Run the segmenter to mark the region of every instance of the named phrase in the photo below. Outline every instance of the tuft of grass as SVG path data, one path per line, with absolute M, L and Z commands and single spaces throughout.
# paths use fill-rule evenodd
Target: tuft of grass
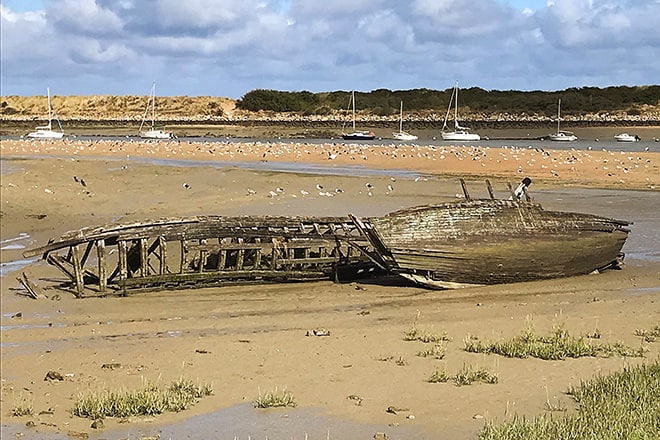
M 544 414 L 532 420 L 516 417 L 512 420 L 496 426 L 488 422 L 478 436 L 479 440 L 520 440 L 533 438 L 540 439 L 552 438 L 596 440 L 634 439 L 647 440 L 660 438 L 660 424 L 658 416 L 660 412 L 660 362 L 656 361 L 649 365 L 641 365 L 625 368 L 621 371 L 605 376 L 598 376 L 589 381 L 584 381 L 577 387 L 569 389 L 568 393 L 578 403 L 576 412 L 560 417 L 552 417 Z
M 634 334 L 643 338 L 644 342 L 651 343 L 655 342 L 660 336 L 660 325 L 656 325 L 652 330 L 647 330 L 637 329 Z
M 417 352 L 417 356 L 424 357 L 431 357 L 437 359 L 442 359 L 445 357 L 446 351 L 445 347 L 440 344 L 434 344 L 431 348 Z
M 470 366 L 463 365 L 461 369 L 453 378 L 455 384 L 458 386 L 470 385 L 475 382 L 480 382 L 490 384 L 494 384 L 498 383 L 498 376 L 494 373 L 492 373 L 483 368 L 474 368 Z
M 478 338 L 472 337 L 466 339 L 464 349 L 468 352 L 489 354 L 493 353 L 509 357 L 521 358 L 532 357 L 548 360 L 562 360 L 567 358 L 592 357 L 609 357 L 615 355 L 634 357 L 643 357 L 645 351 L 643 347 L 636 349 L 627 346 L 621 343 L 609 344 L 593 344 L 583 336 L 575 337 L 570 335 L 565 326 L 556 326 L 548 336 L 539 336 L 530 328 L 524 329 L 521 334 L 509 340 L 489 343 L 483 343 Z
M 490 384 L 494 384 L 498 383 L 498 376 L 483 368 L 476 368 L 464 365 L 455 375 L 451 376 L 442 369 L 440 368 L 436 369 L 426 381 L 430 383 L 447 383 L 450 379 L 453 380 L 456 386 L 460 386 L 469 385 L 475 382 L 480 382 Z
M 172 383 L 169 387 L 162 389 L 152 384 L 147 384 L 140 389 L 132 392 L 124 391 L 106 391 L 79 397 L 72 410 L 73 415 L 93 419 L 102 419 L 109 417 L 153 416 L 167 411 L 174 412 L 180 412 L 193 406 L 201 398 L 213 394 L 212 386 L 208 385 L 195 386 L 190 380 L 181 379 Z
M 261 395 L 260 391 L 258 398 L 253 402 L 253 406 L 256 408 L 287 407 L 295 407 L 296 405 L 295 399 L 292 393 L 284 389 L 279 392 L 277 388 L 274 390 Z
M 437 370 L 432 373 L 428 380 L 429 383 L 444 383 L 448 382 L 451 377 L 442 369 L 438 368 Z
M 417 327 L 417 322 L 420 316 L 419 310 L 410 328 L 404 332 L 403 341 L 419 341 L 425 343 L 438 343 L 444 341 L 449 341 L 450 339 L 446 333 L 440 335 L 432 333 L 420 331 Z
M 23 396 L 21 396 L 20 400 L 12 407 L 10 411 L 10 415 L 14 417 L 30 416 L 34 415 L 34 410 L 32 402 L 28 399 Z

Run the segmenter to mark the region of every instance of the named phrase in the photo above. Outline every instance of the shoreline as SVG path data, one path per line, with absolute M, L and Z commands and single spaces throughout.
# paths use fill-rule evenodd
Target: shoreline
M 327 142 L 314 143 L 289 141 L 183 141 L 99 140 L 59 140 L 55 141 L 3 140 L 0 144 L 0 153 L 3 158 L 20 157 L 62 157 L 136 159 L 194 161 L 210 164 L 240 163 L 245 164 L 306 164 L 330 169 L 338 167 L 380 170 L 396 170 L 441 176 L 471 176 L 512 179 L 516 181 L 525 176 L 537 181 L 550 182 L 573 186 L 594 186 L 602 188 L 656 190 L 660 185 L 660 152 L 645 151 L 641 152 L 582 150 L 566 150 L 482 147 L 476 146 L 452 146 L 389 144 L 376 145 Z

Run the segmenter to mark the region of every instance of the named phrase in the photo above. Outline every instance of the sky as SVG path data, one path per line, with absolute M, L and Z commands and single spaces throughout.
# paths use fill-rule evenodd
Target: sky
M 253 89 L 319 92 L 341 90 L 368 91 L 378 89 L 402 90 L 421 88 L 448 90 L 457 80 L 460 87 L 478 87 L 488 90 L 561 90 L 572 87 L 634 86 L 660 84 L 660 0 L 234 0 L 0 0 L 0 86 L 2 95 L 44 95 L 48 86 L 54 95 L 148 95 L 154 80 L 158 96 L 219 96 L 237 99 Z

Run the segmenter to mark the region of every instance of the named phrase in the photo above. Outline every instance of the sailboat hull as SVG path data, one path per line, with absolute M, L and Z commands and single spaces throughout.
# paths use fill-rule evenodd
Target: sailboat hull
M 146 131 L 140 132 L 140 137 L 144 139 L 170 139 L 173 137 L 171 132 L 167 132 L 163 130 L 150 130 Z
M 480 135 L 474 133 L 460 132 L 445 132 L 441 133 L 443 140 L 456 141 L 477 141 L 481 140 Z
M 28 138 L 35 139 L 62 139 L 65 134 L 61 132 L 57 132 L 50 130 L 46 129 L 42 129 L 36 128 L 38 129 L 34 132 L 29 133 L 25 136 Z

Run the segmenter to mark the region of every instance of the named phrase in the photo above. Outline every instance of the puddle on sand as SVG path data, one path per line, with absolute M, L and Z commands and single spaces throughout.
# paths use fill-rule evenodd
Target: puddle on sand
M 319 409 L 302 408 L 272 409 L 263 410 L 253 408 L 251 404 L 242 404 L 211 413 L 190 418 L 178 424 L 165 426 L 151 425 L 131 426 L 119 429 L 89 432 L 89 440 L 118 440 L 122 439 L 135 440 L 145 437 L 157 436 L 162 439 L 176 439 L 197 438 L 246 440 L 251 439 L 278 439 L 315 440 L 361 438 L 367 439 L 373 438 L 375 433 L 384 432 L 389 440 L 415 439 L 422 440 L 439 439 L 437 435 L 429 436 L 411 426 L 394 426 L 370 424 L 361 424 L 353 421 L 325 416 Z M 2 425 L 1 438 L 21 438 L 25 440 L 53 440 L 68 439 L 68 437 L 55 433 L 38 433 L 21 425 Z M 409 420 L 402 420 L 401 424 Z
M 251 404 L 242 404 L 204 415 L 193 417 L 175 425 L 143 427 L 108 431 L 95 435 L 90 435 L 90 439 L 106 439 L 111 440 L 140 438 L 140 436 L 153 436 L 158 435 L 162 438 L 180 439 L 185 438 L 250 439 L 315 439 L 372 438 L 376 432 L 384 432 L 390 440 L 415 438 L 421 440 L 425 438 L 421 432 L 412 427 L 363 424 L 338 418 L 327 417 L 318 409 L 301 408 L 271 409 L 264 410 L 253 408 Z
M 5 276 L 12 272 L 17 271 L 21 269 L 38 260 L 38 258 L 32 258 L 30 259 L 24 259 L 6 262 L 0 264 L 0 276 Z
M 655 286 L 651 287 L 637 287 L 628 289 L 626 292 L 632 295 L 639 296 L 652 294 L 656 294 L 660 293 L 660 286 Z

